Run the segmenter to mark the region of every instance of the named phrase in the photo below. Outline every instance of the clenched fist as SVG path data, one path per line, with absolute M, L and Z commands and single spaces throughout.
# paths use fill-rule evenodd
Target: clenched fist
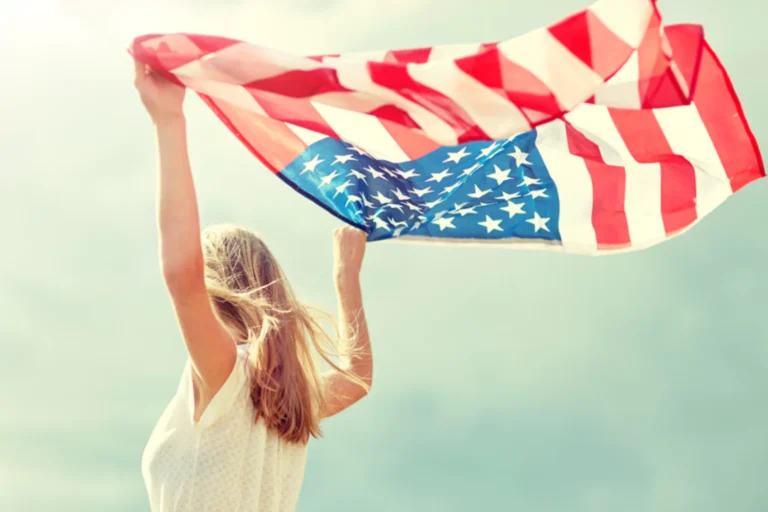
M 140 95 L 142 102 L 155 124 L 170 120 L 174 120 L 183 117 L 183 104 L 185 93 L 185 88 L 169 80 L 154 73 L 147 65 L 135 60 L 135 73 L 134 84 Z
M 340 228 L 335 229 L 333 233 L 334 267 L 334 277 L 337 283 L 337 285 L 351 279 L 355 281 L 359 276 L 364 256 L 367 239 L 367 233 L 351 226 L 345 226 Z

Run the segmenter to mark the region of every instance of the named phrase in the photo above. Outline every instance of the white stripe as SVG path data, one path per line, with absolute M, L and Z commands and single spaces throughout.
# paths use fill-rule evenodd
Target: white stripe
M 676 154 L 686 157 L 695 168 L 696 190 L 696 206 L 698 219 L 702 218 L 710 212 L 732 194 L 731 184 L 721 161 L 697 109 L 695 104 L 689 106 L 673 107 L 662 109 L 657 109 L 653 111 L 672 150 Z
M 312 102 L 354 111 L 363 113 L 370 112 L 380 107 L 389 104 L 380 98 L 374 97 L 365 93 L 352 91 L 354 92 L 330 92 L 314 95 L 309 98 Z
M 659 243 L 667 238 L 661 210 L 661 164 L 627 164 L 625 168 L 626 185 L 625 190 L 625 212 L 627 220 L 631 244 L 634 248 L 638 249 L 651 246 Z
M 424 64 L 410 64 L 407 68 L 411 77 L 421 83 L 444 94 L 465 110 L 473 122 L 493 139 L 507 138 L 513 133 L 530 130 L 530 124 L 519 108 L 506 99 L 492 91 L 475 79 L 457 67 L 454 61 L 447 60 Z
M 311 59 L 248 43 L 241 42 L 205 56 L 178 67 L 173 70 L 174 75 L 181 76 L 204 78 L 221 82 L 235 84 L 244 84 L 257 80 L 279 75 L 287 71 L 300 70 L 310 70 L 323 67 L 321 63 Z
M 385 57 L 389 52 L 386 50 L 376 50 L 378 51 L 354 52 L 350 52 L 342 54 L 339 56 L 327 56 L 322 59 L 323 63 L 344 62 L 383 62 Z
M 210 96 L 218 101 L 223 101 L 243 109 L 262 115 L 266 116 L 266 112 L 253 96 L 242 86 L 208 80 L 201 78 L 196 78 L 178 77 L 183 84 L 195 91 Z
M 328 138 L 325 134 L 323 134 L 286 122 L 285 125 L 292 131 L 308 146 L 309 146 L 321 140 Z
M 378 119 L 372 116 L 312 102 L 316 109 L 334 131 L 342 140 L 353 144 L 369 153 L 372 157 L 397 162 L 409 161 L 410 159 Z
M 572 108 L 586 99 L 603 83 L 603 79 L 593 70 L 579 59 L 547 30 L 543 29 L 537 29 L 521 36 L 499 44 L 498 49 L 505 57 L 529 71 L 546 85 L 553 93 L 562 107 L 566 109 Z
M 444 145 L 456 145 L 458 141 L 456 131 L 444 121 L 426 109 L 389 89 L 373 82 L 366 68 L 354 62 L 347 64 L 340 60 L 334 60 L 328 59 L 326 63 L 336 68 L 339 82 L 346 88 L 370 94 L 396 106 L 407 112 L 422 129 L 427 136 Z
M 566 115 L 566 119 L 577 129 L 597 145 L 606 164 L 624 167 L 626 172 L 625 193 L 625 212 L 632 246 L 638 248 L 650 246 L 666 239 L 666 235 L 661 208 L 661 165 L 640 163 L 635 160 L 612 119 L 607 107 L 585 104 Z
M 593 192 L 591 179 L 584 160 L 569 153 L 564 122 L 558 119 L 537 127 L 537 140 L 536 145 L 557 188 L 560 204 L 559 229 L 564 249 L 571 252 L 592 253 L 597 252 L 597 243 L 595 231 L 592 224 Z
M 479 51 L 481 44 L 454 44 L 452 45 L 445 45 L 433 47 L 430 52 L 428 62 L 431 62 L 441 60 L 453 60 L 475 54 Z
M 599 0 L 588 9 L 593 13 L 617 36 L 633 48 L 638 48 L 646 32 L 653 10 L 653 6 L 651 0 Z
M 630 56 L 626 63 L 607 81 L 595 92 L 595 103 L 597 104 L 617 107 L 639 109 L 641 105 L 639 89 L 639 59 L 638 52 L 634 51 Z

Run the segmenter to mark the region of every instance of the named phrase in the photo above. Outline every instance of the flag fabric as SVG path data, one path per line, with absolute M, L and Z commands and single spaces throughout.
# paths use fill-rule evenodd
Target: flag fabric
M 393 239 L 500 244 L 596 255 L 649 247 L 685 231 L 746 184 L 766 175 L 760 154 L 728 75 L 696 24 L 665 26 L 653 0 L 603 0 L 553 25 L 503 42 L 349 54 L 302 57 L 227 38 L 192 34 L 151 34 L 135 38 L 130 50 L 134 57 L 176 82 L 195 91 L 238 138 L 263 164 L 298 192 L 346 222 L 366 230 L 369 240 Z

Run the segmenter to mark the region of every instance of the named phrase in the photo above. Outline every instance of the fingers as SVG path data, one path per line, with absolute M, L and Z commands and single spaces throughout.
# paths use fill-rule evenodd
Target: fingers
M 145 77 L 147 73 L 147 65 L 142 62 L 136 59 L 134 59 L 135 70 L 135 74 L 134 83 L 138 85 Z
M 335 229 L 333 234 L 335 239 L 342 244 L 364 244 L 367 240 L 367 233 L 353 226 L 346 225 Z

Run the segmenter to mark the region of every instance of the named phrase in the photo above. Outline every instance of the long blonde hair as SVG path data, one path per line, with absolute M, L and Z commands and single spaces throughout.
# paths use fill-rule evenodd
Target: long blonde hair
M 280 266 L 266 244 L 254 232 L 229 224 L 219 224 L 203 230 L 201 239 L 204 257 L 206 286 L 217 316 L 238 343 L 250 343 L 249 359 L 252 371 L 251 399 L 256 412 L 254 421 L 263 418 L 268 428 L 274 428 L 286 441 L 306 443 L 310 436 L 317 437 L 322 435 L 319 425 L 326 398 L 326 392 L 312 354 L 311 347 L 333 368 L 365 388 L 366 384 L 349 370 L 334 362 L 333 358 L 350 358 L 355 346 L 349 339 L 341 339 L 332 317 L 318 310 L 312 315 L 309 308 L 298 301 Z M 336 336 L 329 336 L 318 321 L 318 315 L 329 321 Z

